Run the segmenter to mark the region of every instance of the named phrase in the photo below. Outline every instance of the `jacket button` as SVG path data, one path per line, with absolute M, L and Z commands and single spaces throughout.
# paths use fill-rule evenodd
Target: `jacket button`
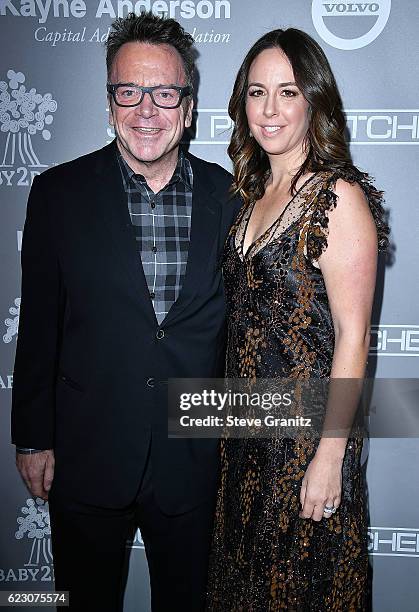
M 159 329 L 158 331 L 157 329 L 156 338 L 159 340 L 164 338 L 165 334 L 163 329 Z
M 151 377 L 147 379 L 146 383 L 148 387 L 153 388 L 154 388 L 154 379 L 155 378 Z

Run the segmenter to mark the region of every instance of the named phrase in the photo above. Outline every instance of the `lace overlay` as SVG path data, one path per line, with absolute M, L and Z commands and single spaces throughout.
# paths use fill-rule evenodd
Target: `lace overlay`
M 207 609 L 212 612 L 241 611 L 263 612 L 281 610 L 296 612 L 358 612 L 366 609 L 368 555 L 366 542 L 367 520 L 360 460 L 362 440 L 348 439 L 342 470 L 343 484 L 341 505 L 335 514 L 318 522 L 299 518 L 301 481 L 317 447 L 318 441 L 302 436 L 296 439 L 227 439 L 222 442 L 221 479 L 216 512 L 208 590 Z M 223 265 L 228 311 L 228 341 L 225 373 L 229 377 L 248 378 L 250 384 L 258 378 L 284 377 L 301 379 L 329 376 L 333 359 L 334 331 L 324 280 L 316 261 L 327 246 L 328 213 L 338 202 L 333 189 L 338 177 L 360 184 L 372 209 L 379 195 L 366 176 L 355 170 L 351 173 L 329 172 L 317 173 L 308 180 L 289 203 L 279 218 L 243 253 L 243 242 L 253 205 L 244 208 L 230 232 L 226 245 Z

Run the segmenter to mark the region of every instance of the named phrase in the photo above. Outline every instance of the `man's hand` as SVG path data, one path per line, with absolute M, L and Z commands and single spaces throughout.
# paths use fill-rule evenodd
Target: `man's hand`
M 30 454 L 16 453 L 16 465 L 26 485 L 33 496 L 40 497 L 47 500 L 49 491 L 53 480 L 55 463 L 53 450 L 52 449 Z

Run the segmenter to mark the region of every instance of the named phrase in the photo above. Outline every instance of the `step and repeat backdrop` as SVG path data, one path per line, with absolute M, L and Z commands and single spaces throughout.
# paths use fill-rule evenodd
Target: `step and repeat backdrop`
M 151 10 L 173 16 L 194 36 L 198 53 L 199 81 L 196 118 L 190 146 L 192 153 L 231 169 L 226 151 L 232 127 L 226 110 L 235 75 L 246 51 L 257 38 L 273 28 L 293 26 L 305 30 L 319 42 L 332 64 L 344 102 L 354 162 L 371 173 L 385 193 L 392 231 L 392 249 L 381 261 L 374 312 L 369 368 L 379 378 L 416 378 L 419 366 L 419 256 L 417 245 L 419 226 L 419 177 L 417 169 L 419 148 L 418 41 L 419 3 L 415 0 L 379 0 L 375 2 L 348 2 L 316 0 L 142 0 L 135 2 L 124 0 L 0 0 L 0 466 L 1 517 L 0 526 L 0 590 L 53 590 L 53 578 L 48 503 L 30 497 L 17 473 L 9 433 L 13 362 L 19 319 L 20 295 L 20 250 L 27 198 L 34 176 L 51 167 L 103 146 L 114 137 L 108 121 L 104 43 L 112 20 L 131 11 Z M 369 543 L 373 588 L 373 609 L 382 612 L 413 612 L 419 610 L 419 446 L 417 438 L 371 439 L 364 449 L 370 512 Z M 148 573 L 140 532 L 127 546 L 128 576 L 124 611 L 149 611 Z M 48 309 L 38 323 L 42 327 L 50 325 Z M 115 313 L 114 326 L 122 313 Z

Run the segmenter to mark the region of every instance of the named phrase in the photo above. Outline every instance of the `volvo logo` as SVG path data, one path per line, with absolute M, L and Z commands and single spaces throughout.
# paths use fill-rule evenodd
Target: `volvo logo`
M 342 2 L 335 0 L 327 2 L 323 0 L 312 0 L 312 17 L 313 23 L 318 33 L 325 42 L 336 48 L 344 50 L 352 50 L 361 48 L 370 44 L 378 37 L 385 27 L 389 17 L 391 8 L 391 0 L 381 0 L 377 2 Z M 343 24 L 338 18 L 345 18 L 348 28 L 353 30 L 353 35 L 342 37 L 335 30 Z M 363 21 L 368 29 L 359 35 L 360 18 L 364 18 Z

